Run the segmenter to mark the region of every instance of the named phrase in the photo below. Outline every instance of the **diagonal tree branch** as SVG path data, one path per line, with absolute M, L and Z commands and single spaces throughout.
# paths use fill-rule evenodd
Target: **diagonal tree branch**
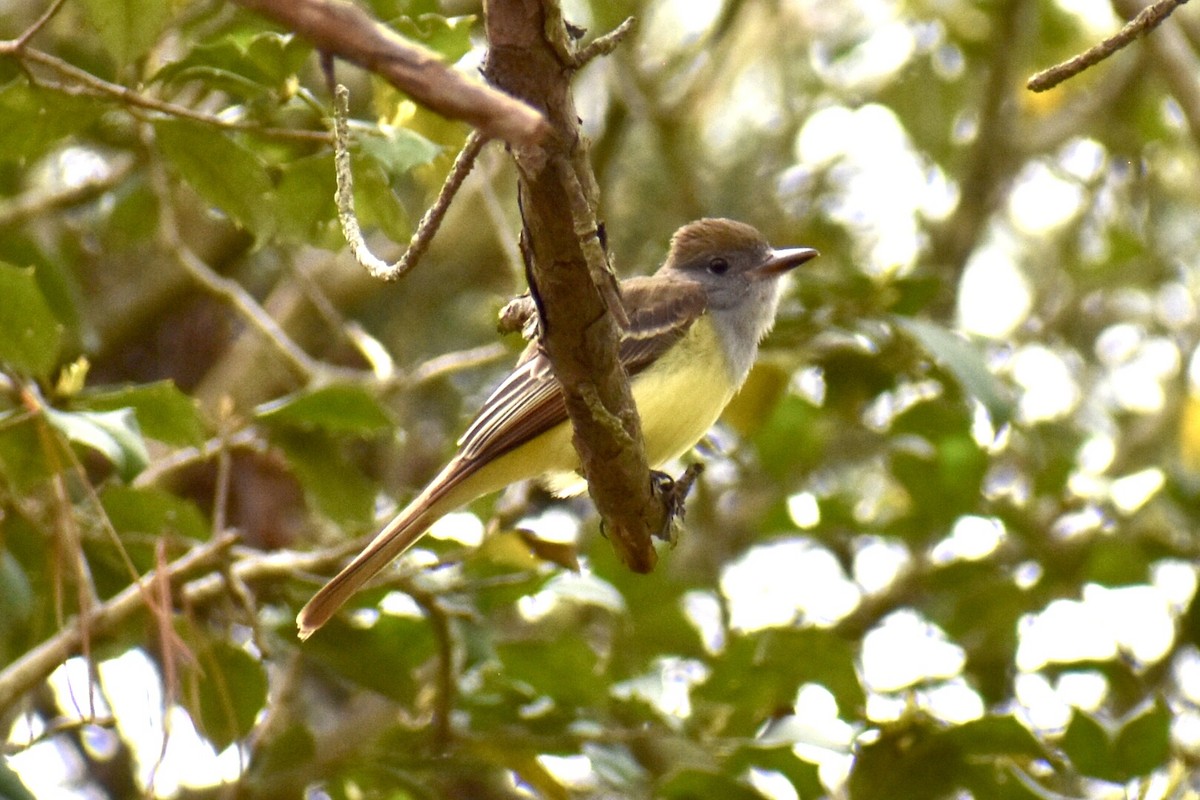
M 1027 89 L 1036 92 L 1046 91 L 1107 58 L 1130 43 L 1138 37 L 1147 34 L 1159 25 L 1179 6 L 1188 0 L 1158 0 L 1139 11 L 1114 35 L 1103 40 L 1087 50 L 1065 61 L 1037 73 L 1028 80 Z M 1132 6 L 1126 5 L 1121 9 L 1126 15 Z
M 341 58 L 379 75 L 420 103 L 447 117 L 462 120 L 479 129 L 485 136 L 500 138 L 514 145 L 530 145 L 539 141 L 551 130 L 544 117 L 528 105 L 500 91 L 470 79 L 446 65 L 436 53 L 403 37 L 379 23 L 357 6 L 344 0 L 235 0 L 239 5 L 273 19 L 308 40 L 325 53 Z
M 129 586 L 91 611 L 83 621 L 78 616 L 66 624 L 58 633 L 27 652 L 0 672 L 0 709 L 10 708 L 15 701 L 47 677 L 56 667 L 78 651 L 84 641 L 85 634 L 99 638 L 138 611 L 147 607 L 147 593 L 153 584 L 164 577 L 152 573 Z M 236 534 L 225 534 L 195 548 L 166 566 L 165 581 L 174 582 L 191 572 L 213 567 L 236 540 Z
M 1151 63 L 1166 82 L 1172 96 L 1176 99 L 1188 124 L 1189 131 L 1194 142 L 1200 142 L 1200 79 L 1200 60 L 1185 34 L 1175 25 L 1162 28 L 1145 40 Z M 1113 5 L 1117 12 L 1128 19 L 1136 20 L 1145 16 L 1147 12 L 1165 4 L 1161 1 L 1145 7 L 1142 0 L 1113 0 Z M 1172 8 L 1181 2 L 1168 4 Z

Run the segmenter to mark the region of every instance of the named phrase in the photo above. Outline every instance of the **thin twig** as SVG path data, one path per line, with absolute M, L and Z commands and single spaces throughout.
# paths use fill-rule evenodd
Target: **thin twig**
M 38 86 L 68 93 L 74 88 L 79 88 L 89 95 L 115 99 L 129 106 L 189 120 L 222 129 L 251 131 L 258 135 L 273 138 L 323 142 L 330 142 L 330 133 L 320 131 L 265 127 L 252 123 L 232 121 L 183 106 L 163 101 L 147 96 L 125 86 L 106 81 L 70 63 L 37 49 L 26 47 L 21 39 L 0 41 L 0 56 L 11 55 L 24 62 L 36 63 L 75 83 L 75 87 L 38 82 Z
M 634 17 L 628 17 L 621 24 L 611 31 L 598 37 L 575 53 L 573 59 L 576 67 L 580 68 L 596 58 L 612 53 L 623 39 L 627 36 L 634 26 L 636 21 Z
M 409 373 L 408 382 L 414 385 L 424 384 L 432 380 L 473 368 L 495 361 L 510 352 L 505 346 L 497 342 L 465 350 L 448 353 L 427 360 Z
M 8 200 L 0 201 L 0 228 L 92 200 L 120 183 L 131 173 L 134 163 L 132 158 L 113 159 L 106 175 L 79 184 L 48 191 L 35 189 L 27 191 Z
M 66 0 L 54 0 L 37 20 L 24 31 L 14 42 L 16 49 L 19 50 L 25 47 L 29 40 L 39 32 L 54 17 L 64 4 Z
M 58 666 L 79 649 L 83 635 L 83 625 L 79 617 L 69 622 L 53 636 L 27 651 L 19 658 L 0 671 L 0 708 L 11 708 L 15 701 L 42 681 Z M 152 573 L 128 586 L 120 592 L 94 609 L 87 619 L 87 626 L 92 636 L 100 637 L 145 607 L 145 589 L 157 576 Z M 214 565 L 237 539 L 235 534 L 226 534 L 190 550 L 167 566 L 167 579 L 173 582 L 187 573 Z
M 520 246 L 514 231 L 519 229 L 519 221 L 510 220 L 497 194 L 496 187 L 498 174 L 503 167 L 511 163 L 495 149 L 485 155 L 482 162 L 486 169 L 486 175 L 483 180 L 477 181 L 478 191 L 493 231 L 499 240 L 515 283 L 522 284 L 524 279 L 524 267 L 520 253 Z
M 327 368 L 307 354 L 282 328 L 257 300 L 236 281 L 219 275 L 183 242 L 169 197 L 170 193 L 165 173 L 160 161 L 156 159 L 151 161 L 151 182 L 161 201 L 161 208 L 165 210 L 160 219 L 158 235 L 161 244 L 193 279 L 208 291 L 228 303 L 257 331 L 275 347 L 295 371 L 308 381 L 327 372 Z
M 335 167 L 336 181 L 335 201 L 343 234 L 355 259 L 374 277 L 389 281 L 398 279 L 414 267 L 431 243 L 454 197 L 462 185 L 487 139 L 475 129 L 469 134 L 449 173 L 435 202 L 423 216 L 410 241 L 408 249 L 396 263 L 390 264 L 375 256 L 366 244 L 354 210 L 353 193 L 353 179 L 349 150 L 349 134 L 347 121 L 349 113 L 349 94 L 345 86 L 339 84 L 335 89 L 334 112 Z
M 304 352 L 257 301 L 238 282 L 218 274 L 176 237 L 167 243 L 177 262 L 205 289 L 228 303 L 257 331 L 266 339 L 273 344 L 289 364 L 304 378 L 309 381 L 324 371 L 321 364 Z
M 1036 92 L 1045 91 L 1100 62 L 1126 46 L 1136 38 L 1149 32 L 1159 25 L 1178 7 L 1189 0 L 1159 0 L 1151 5 L 1146 7 L 1115 34 L 1068 60 L 1035 74 L 1027 83 L 1027 89 Z
M 438 600 L 437 595 L 417 591 L 410 586 L 403 589 L 425 613 L 437 644 L 438 661 L 437 672 L 437 692 L 433 706 L 431 728 L 434 745 L 437 752 L 444 752 L 449 748 L 451 736 L 451 721 L 455 703 L 457 682 L 455 674 L 454 645 L 449 616 Z
M 1200 85 L 1197 81 L 1197 76 L 1200 72 L 1200 60 L 1180 24 L 1161 29 L 1154 37 L 1147 39 L 1145 48 L 1149 56 L 1149 63 L 1160 73 L 1188 124 L 1188 129 L 1194 142 L 1200 142 Z M 1123 17 L 1136 19 L 1146 12 L 1141 0 L 1113 0 L 1113 5 Z

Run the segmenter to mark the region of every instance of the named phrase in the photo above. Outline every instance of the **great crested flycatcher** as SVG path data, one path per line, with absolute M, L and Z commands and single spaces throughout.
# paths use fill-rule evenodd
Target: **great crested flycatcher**
M 709 430 L 744 381 L 755 360 L 759 342 L 773 326 L 779 299 L 779 277 L 819 254 L 811 248 L 773 249 L 755 228 L 736 221 L 712 218 L 686 224 L 673 235 L 667 260 L 653 276 L 627 279 L 620 286 L 629 324 L 619 340 L 619 359 L 626 370 L 640 418 L 648 462 L 655 468 L 685 453 Z M 302 640 L 316 631 L 368 580 L 421 537 L 434 521 L 457 507 L 520 480 L 541 477 L 556 494 L 569 495 L 585 489 L 562 394 L 546 357 L 534 341 L 523 353 L 512 373 L 496 388 L 459 441 L 457 454 L 411 503 L 397 514 L 356 558 L 314 595 L 297 616 Z

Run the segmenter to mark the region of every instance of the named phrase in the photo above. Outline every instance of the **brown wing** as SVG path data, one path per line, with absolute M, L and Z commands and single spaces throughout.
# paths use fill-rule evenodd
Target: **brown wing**
M 692 324 L 706 311 L 706 294 L 701 286 L 690 282 L 670 281 L 671 291 L 664 291 L 664 278 L 659 276 L 651 278 L 634 278 L 624 281 L 621 286 L 629 320 L 629 329 L 624 332 L 619 347 L 619 357 L 629 377 L 636 375 L 687 334 Z
M 477 416 L 459 440 L 459 458 L 471 461 L 494 458 L 552 428 L 567 418 L 565 404 L 548 360 L 535 342 L 527 347 L 516 367 L 485 401 Z
M 469 462 L 493 459 L 567 420 L 564 400 L 547 358 L 535 341 L 526 348 L 514 370 L 486 400 L 478 415 L 460 439 L 459 459 Z M 621 288 L 630 322 L 619 343 L 619 357 L 630 377 L 638 373 L 686 334 L 691 325 L 705 310 L 705 294 L 700 286 L 679 283 L 669 297 L 662 290 L 661 279 L 635 278 L 624 282 Z

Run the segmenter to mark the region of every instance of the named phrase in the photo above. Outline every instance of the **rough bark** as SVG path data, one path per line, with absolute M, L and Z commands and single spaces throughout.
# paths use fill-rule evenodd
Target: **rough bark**
M 542 317 L 541 341 L 563 389 L 589 491 L 606 525 L 606 531 L 623 562 L 634 571 L 649 572 L 657 560 L 651 537 L 664 527 L 664 505 L 652 490 L 639 422 L 626 377 L 617 357 L 618 326 L 623 314 L 614 278 L 607 265 L 596 222 L 597 190 L 569 85 L 578 62 L 555 0 L 490 0 L 484 4 L 489 51 L 483 72 L 491 84 L 544 112 L 555 134 L 534 145 L 514 148 L 523 223 L 522 243 L 530 285 Z

